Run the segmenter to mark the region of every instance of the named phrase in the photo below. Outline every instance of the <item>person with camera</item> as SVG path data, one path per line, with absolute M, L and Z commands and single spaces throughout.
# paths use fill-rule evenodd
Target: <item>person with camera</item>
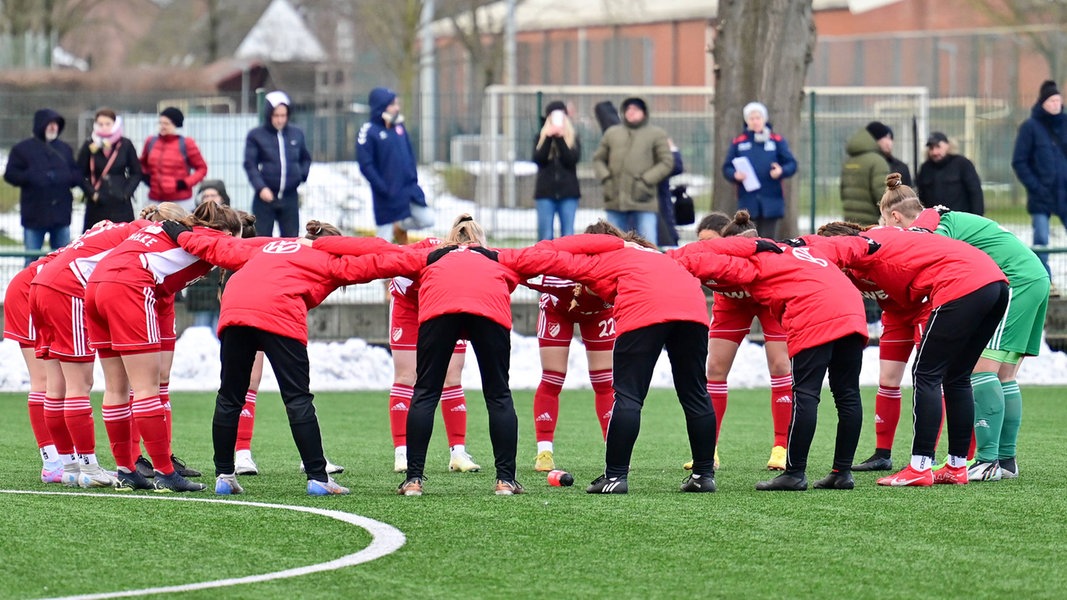
M 580 191 L 576 167 L 580 157 L 581 149 L 573 124 L 567 115 L 566 105 L 560 101 L 553 101 L 546 106 L 544 122 L 534 147 L 533 160 L 538 166 L 534 193 L 537 216 L 538 241 L 555 238 L 555 221 L 558 217 L 560 237 L 574 234 L 575 214 L 579 203 Z
M 122 119 L 111 108 L 101 108 L 95 112 L 92 135 L 82 144 L 77 157 L 77 165 L 83 177 L 82 186 L 86 207 L 82 231 L 87 231 L 95 224 L 103 220 L 119 223 L 134 221 L 132 197 L 143 177 L 143 171 L 133 142 L 124 136 Z

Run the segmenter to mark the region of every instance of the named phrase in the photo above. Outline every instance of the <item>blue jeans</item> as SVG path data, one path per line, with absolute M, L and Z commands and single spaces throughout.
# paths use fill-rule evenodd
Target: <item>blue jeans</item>
M 257 235 L 269 237 L 274 235 L 275 222 L 278 222 L 279 237 L 289 238 L 301 237 L 303 233 L 300 222 L 298 193 L 294 190 L 275 198 L 272 202 L 265 202 L 256 195 L 253 200 L 252 211 L 256 219 L 255 226 Z
M 545 198 L 539 198 L 535 200 L 537 216 L 538 241 L 554 239 L 554 218 L 558 215 L 560 227 L 560 238 L 574 233 L 575 214 L 579 203 L 579 198 L 565 198 L 557 200 Z
M 42 250 L 45 236 L 47 233 L 50 249 L 55 250 L 64 247 L 70 243 L 70 229 L 69 225 L 65 225 L 48 228 L 24 228 L 24 248 L 27 250 Z M 28 265 L 38 257 L 27 257 L 24 264 Z
M 656 212 L 642 211 L 626 211 L 606 210 L 607 221 L 624 232 L 635 231 L 642 237 L 654 244 L 658 244 L 658 217 Z
M 1036 213 L 1031 213 L 1032 220 L 1033 236 L 1032 246 L 1047 246 L 1049 241 L 1050 229 L 1050 214 Z M 1051 278 L 1051 271 L 1048 262 L 1048 253 L 1036 253 Z M 1067 221 L 1062 220 L 1066 226 Z

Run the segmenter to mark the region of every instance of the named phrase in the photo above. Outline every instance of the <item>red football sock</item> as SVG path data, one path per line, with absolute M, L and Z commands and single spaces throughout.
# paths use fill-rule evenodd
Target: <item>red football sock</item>
M 169 384 L 160 384 L 160 403 L 163 409 L 166 426 L 166 432 L 168 443 L 168 445 L 171 445 L 172 439 L 172 413 L 169 392 Z
M 89 396 L 69 397 L 64 400 L 64 419 L 76 451 L 83 455 L 95 453 L 95 433 L 92 409 Z
M 896 429 L 898 425 L 900 416 L 902 395 L 899 387 L 879 386 L 875 401 L 875 419 L 876 449 L 887 450 L 892 450 Z
M 709 381 L 707 383 L 707 390 L 712 402 L 715 413 L 716 421 L 716 440 L 718 440 L 720 435 L 721 427 L 728 404 L 728 387 L 726 381 Z
M 131 440 L 136 456 L 140 456 L 141 452 L 141 438 L 136 419 L 131 418 Z M 131 388 L 128 397 L 128 401 L 132 406 L 133 398 L 133 392 Z
M 441 398 L 441 410 L 449 446 L 464 445 L 467 428 L 467 408 L 462 385 L 443 387 Z
M 130 404 L 107 406 L 102 407 L 102 414 L 110 444 L 112 454 L 117 466 L 125 468 L 132 473 L 136 469 L 135 463 L 138 453 L 134 452 L 134 447 L 131 435 L 132 413 Z
M 937 430 L 937 435 L 935 441 L 935 459 L 936 457 L 936 449 L 939 444 L 943 429 L 944 429 L 945 417 L 946 413 L 945 406 L 945 400 L 943 394 L 941 399 L 942 407 L 941 418 L 939 426 Z
M 967 456 L 967 460 L 969 461 L 974 459 L 976 451 L 976 439 L 973 429 L 972 434 Z
M 394 383 L 389 396 L 390 416 L 390 426 L 394 447 L 406 446 L 406 430 L 407 418 L 413 391 L 413 386 L 398 383 Z
M 771 407 L 774 436 L 774 446 L 786 447 L 788 443 L 788 434 L 791 422 L 793 401 L 792 388 L 792 376 L 788 375 L 770 377 L 771 385 Z
M 28 397 L 27 404 L 31 428 L 39 448 L 43 448 L 53 443 L 51 434 L 45 421 L 45 411 L 44 406 L 45 396 L 45 392 L 29 392 Z
M 74 453 L 74 445 L 67 427 L 64 415 L 64 400 L 61 398 L 46 398 L 44 400 L 44 406 L 43 410 L 45 422 L 57 451 L 62 455 L 66 456 Z
M 237 440 L 235 446 L 235 450 L 250 450 L 250 446 L 254 429 L 257 391 L 253 389 L 249 389 L 246 394 L 245 399 L 245 403 L 240 415 L 237 434 Z
M 138 429 L 143 437 L 145 449 L 156 471 L 168 476 L 174 472 L 171 458 L 171 451 L 163 407 L 158 396 L 153 396 L 148 398 L 135 399 L 132 404 L 133 417 L 137 424 Z
M 613 374 L 612 369 L 603 369 L 605 370 L 590 371 L 589 376 L 595 398 L 594 403 L 596 414 L 602 430 L 605 441 L 614 403 Z
M 553 442 L 559 411 L 559 397 L 563 387 L 565 377 L 565 373 L 550 371 L 543 371 L 541 380 L 535 392 L 533 403 L 533 410 L 535 418 L 535 436 L 537 442 Z

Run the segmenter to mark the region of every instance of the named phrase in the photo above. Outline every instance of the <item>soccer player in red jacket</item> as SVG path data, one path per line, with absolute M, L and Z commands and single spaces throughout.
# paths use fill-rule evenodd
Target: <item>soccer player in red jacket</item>
M 466 337 L 477 356 L 489 418 L 490 437 L 493 445 L 496 471 L 495 494 L 507 496 L 523 493 L 524 489 L 515 479 L 518 425 L 509 384 L 511 311 L 510 294 L 522 279 L 540 273 L 529 269 L 514 250 L 495 251 L 485 248 L 485 230 L 467 214 L 459 216 L 439 248 L 405 249 L 401 252 L 373 257 L 390 276 L 403 276 L 420 280 L 417 376 L 408 418 L 408 475 L 396 491 L 402 496 L 422 495 L 426 452 L 433 425 L 433 415 L 440 400 L 446 372 L 457 340 Z M 313 242 L 313 247 L 339 254 L 362 254 L 361 248 L 353 248 L 354 238 L 323 238 Z M 567 238 L 542 242 L 541 248 L 552 248 L 551 244 L 568 244 Z
M 522 264 L 539 272 L 567 278 L 586 284 L 600 299 L 613 304 L 617 335 L 613 353 L 613 380 L 615 400 L 606 440 L 605 472 L 587 487 L 587 493 L 623 494 L 628 492 L 628 476 L 631 456 L 640 428 L 641 412 L 658 358 L 665 348 L 671 363 L 676 391 L 684 412 L 693 460 L 693 473 L 680 485 L 683 492 L 714 492 L 716 488 L 714 477 L 715 415 L 706 388 L 705 363 L 707 357 L 708 323 L 707 305 L 699 282 L 672 259 L 660 253 L 654 245 L 632 233 L 625 236 L 629 241 L 626 247 L 607 248 L 583 247 L 585 241 L 594 242 L 605 236 L 571 236 L 556 241 L 567 240 L 588 256 L 540 248 L 541 244 L 500 257 L 507 264 Z M 624 234 L 612 225 L 602 221 L 585 229 L 587 233 L 599 233 L 623 239 Z
M 612 352 L 615 340 L 615 324 L 612 307 L 597 296 L 583 284 L 547 275 L 522 282 L 526 286 L 541 292 L 537 329 L 539 352 L 542 368 L 542 377 L 534 395 L 533 408 L 537 452 L 534 463 L 534 471 L 547 472 L 555 469 L 554 452 L 554 435 L 558 418 L 560 396 L 566 377 L 571 342 L 577 326 L 586 349 L 590 382 L 594 393 L 594 408 L 605 439 L 614 401 L 614 392 L 612 386 Z
M 394 382 L 390 391 L 389 404 L 390 427 L 394 445 L 394 472 L 407 472 L 407 419 L 416 380 L 419 296 L 420 284 L 418 280 L 405 277 L 393 277 L 389 284 L 391 298 L 390 313 L 390 348 L 394 365 Z M 466 451 L 467 411 L 466 401 L 461 381 L 467 345 L 465 340 L 458 340 L 446 374 L 441 400 L 441 410 L 450 452 L 449 471 L 476 472 L 481 468 Z M 412 248 L 427 248 L 440 246 L 440 240 L 433 236 L 411 245 Z
M 854 485 L 851 468 L 862 425 L 862 408 L 859 386 L 863 350 L 868 340 L 862 298 L 845 276 L 826 256 L 807 248 L 785 248 L 783 252 L 761 252 L 737 259 L 751 252 L 736 239 L 721 239 L 690 244 L 671 253 L 683 266 L 700 279 L 718 285 L 742 286 L 754 301 L 766 306 L 787 332 L 787 345 L 793 369 L 793 410 L 784 473 L 771 480 L 758 483 L 755 489 L 763 491 L 802 491 L 808 488 L 806 476 L 807 458 L 816 427 L 822 383 L 827 374 L 838 415 L 838 425 L 832 469 L 826 477 L 815 482 L 814 487 L 828 489 L 852 489 Z M 733 223 L 739 228 L 753 228 L 746 211 L 739 211 Z M 854 244 L 850 252 L 865 255 L 877 247 Z M 761 249 L 782 250 L 778 245 L 766 240 L 758 240 Z
M 76 457 L 73 453 L 73 446 L 68 437 L 65 444 L 59 440 L 54 440 L 46 421 L 46 405 L 50 408 L 54 418 L 62 420 L 62 398 L 64 394 L 61 390 L 53 391 L 53 396 L 48 395 L 48 369 L 60 370 L 58 365 L 49 365 L 35 355 L 36 330 L 30 316 L 29 296 L 32 279 L 46 263 L 52 260 L 58 251 L 37 259 L 16 274 L 8 284 L 3 307 L 4 313 L 4 326 L 3 337 L 18 343 L 28 370 L 30 385 L 27 402 L 30 423 L 42 460 L 41 479 L 43 483 L 61 483 L 64 463 L 76 464 Z M 64 453 L 59 450 L 60 446 L 64 448 Z
M 149 487 L 147 480 L 136 471 L 131 425 L 133 419 L 156 471 L 154 486 L 159 491 L 200 491 L 204 485 L 191 482 L 177 472 L 173 463 L 165 410 L 160 397 L 161 365 L 161 332 L 158 302 L 163 302 L 209 270 L 211 265 L 184 251 L 165 234 L 161 226 L 153 225 L 139 231 L 120 244 L 97 264 L 88 279 L 85 297 L 85 310 L 89 341 L 100 357 L 105 377 L 104 417 L 117 467 L 132 488 L 143 489 Z M 186 224 L 218 236 L 240 235 L 241 220 L 233 209 L 205 202 L 186 218 Z M 132 387 L 132 404 L 125 392 Z
M 235 272 L 229 279 L 221 300 L 219 324 L 221 379 L 212 426 L 216 477 L 215 493 L 221 495 L 239 494 L 244 490 L 236 480 L 234 454 L 240 416 L 257 350 L 262 349 L 275 372 L 293 436 L 305 468 L 308 494 L 314 496 L 341 495 L 350 492 L 327 475 L 320 430 L 310 390 L 310 369 L 307 351 L 307 313 L 337 288 L 346 285 L 370 281 L 386 276 L 373 268 L 372 257 L 358 259 L 331 255 L 308 247 L 311 240 L 341 235 L 334 226 L 310 220 L 306 225 L 307 235 L 303 240 L 260 237 L 242 240 L 206 235 L 204 229 L 189 231 L 183 224 L 168 222 L 164 224 L 167 234 L 187 251 L 218 266 Z M 399 252 L 398 247 L 377 238 L 352 239 L 362 252 Z
M 989 256 L 966 243 L 933 234 L 882 226 L 862 232 L 860 239 L 869 239 L 881 245 L 873 255 L 836 256 L 837 251 L 854 245 L 862 229 L 854 224 L 838 223 L 833 233 L 853 234 L 834 237 L 805 236 L 803 240 L 830 254 L 840 267 L 850 269 L 855 277 L 869 281 L 878 286 L 895 302 L 908 309 L 919 309 L 924 302 L 929 302 L 931 313 L 923 332 L 913 368 L 913 386 L 914 433 L 911 463 L 898 473 L 879 479 L 877 484 L 888 486 L 929 486 L 935 483 L 967 484 L 966 460 L 973 427 L 974 401 L 969 375 L 1004 314 L 1009 298 L 1007 279 Z M 935 472 L 931 468 L 942 417 L 942 389 L 948 434 L 949 456 L 946 465 Z
M 96 355 L 88 342 L 84 310 L 85 285 L 89 276 L 100 260 L 131 235 L 152 223 L 148 220 L 140 219 L 129 223 L 103 222 L 91 228 L 62 251 L 33 278 L 30 295 L 30 312 L 37 329 L 37 356 L 46 361 L 58 361 L 59 371 L 49 374 L 60 379 L 49 387 L 64 390 L 64 397 L 56 399 L 62 407 L 61 411 L 48 411 L 47 423 L 54 439 L 62 440 L 64 445 L 70 440 L 78 457 L 78 462 L 64 465 L 63 483 L 70 486 L 93 487 L 113 487 L 118 481 L 100 467 L 95 452 L 95 430 L 90 397 L 93 380 L 93 367 Z

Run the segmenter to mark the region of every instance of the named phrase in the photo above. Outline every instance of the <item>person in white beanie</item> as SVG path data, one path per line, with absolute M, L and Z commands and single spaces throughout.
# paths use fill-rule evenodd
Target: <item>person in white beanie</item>
M 797 164 L 785 139 L 772 131 L 766 106 L 758 102 L 749 102 L 742 110 L 747 129 L 733 139 L 722 168 L 724 177 L 737 186 L 738 200 L 738 209 L 747 210 L 755 223 L 760 237 L 777 238 L 778 221 L 785 215 L 785 201 L 781 181 L 796 174 Z M 735 159 L 746 158 L 752 167 L 759 185 L 746 184 L 745 179 L 751 176 L 736 167 Z
M 290 124 L 290 98 L 282 91 L 273 91 L 266 95 L 263 110 L 263 125 L 250 130 L 246 139 L 244 167 L 254 193 L 252 206 L 257 234 L 261 236 L 272 236 L 277 222 L 280 237 L 299 237 L 301 233 L 298 187 L 307 180 L 312 160 L 306 145 L 303 131 Z

